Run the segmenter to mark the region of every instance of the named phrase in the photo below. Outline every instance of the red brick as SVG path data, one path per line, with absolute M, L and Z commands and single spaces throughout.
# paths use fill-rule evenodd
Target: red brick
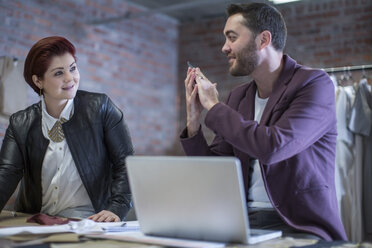
M 43 26 L 50 27 L 51 25 L 51 21 L 49 20 L 37 17 L 36 19 L 35 17 L 35 21 L 37 24 L 41 24 Z
M 322 51 L 324 52 L 315 52 L 314 55 L 316 57 L 330 57 L 332 55 L 331 52 L 327 51 Z
M 27 13 L 25 13 L 24 16 L 25 19 L 28 20 L 32 20 L 33 18 L 33 16 Z
M 363 57 L 365 61 L 372 61 L 372 54 L 365 54 L 367 55 L 363 55 L 365 56 Z
M 93 65 L 100 67 L 103 65 L 102 62 L 98 61 L 94 58 L 92 57 L 93 58 L 89 58 L 88 62 Z

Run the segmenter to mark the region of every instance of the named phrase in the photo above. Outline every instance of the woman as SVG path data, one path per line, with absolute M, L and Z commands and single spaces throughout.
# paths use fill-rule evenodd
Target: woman
M 41 101 L 11 116 L 0 153 L 0 210 L 2 209 L 22 179 L 16 203 L 16 211 L 31 213 L 43 213 L 57 216 L 73 218 L 89 218 L 95 221 L 104 222 L 119 221 L 125 217 L 131 206 L 131 198 L 125 164 L 126 156 L 133 154 L 132 142 L 122 113 L 111 101 L 106 95 L 78 90 L 80 76 L 76 62 L 74 46 L 66 38 L 54 36 L 39 40 L 31 49 L 26 57 L 24 69 L 24 77 L 26 81 L 41 97 Z

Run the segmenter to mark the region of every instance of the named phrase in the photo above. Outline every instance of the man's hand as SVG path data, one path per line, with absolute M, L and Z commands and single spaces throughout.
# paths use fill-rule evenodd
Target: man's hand
M 120 220 L 120 218 L 115 214 L 110 211 L 104 210 L 102 210 L 102 211 L 98 213 L 88 217 L 88 219 L 90 219 L 97 222 L 119 222 Z
M 188 68 L 187 72 L 187 76 L 185 80 L 186 105 L 187 119 L 187 124 L 188 137 L 191 137 L 196 134 L 199 128 L 200 124 L 200 115 L 202 110 L 202 106 L 200 103 L 198 96 L 198 88 L 196 84 L 194 82 L 196 76 L 195 71 L 195 69 Z
M 198 67 L 196 70 L 196 79 L 195 79 L 197 83 L 198 93 L 199 100 L 201 104 L 205 109 L 210 110 L 213 106 L 219 102 L 218 97 L 218 92 L 216 88 L 216 83 L 211 83 L 203 74 Z

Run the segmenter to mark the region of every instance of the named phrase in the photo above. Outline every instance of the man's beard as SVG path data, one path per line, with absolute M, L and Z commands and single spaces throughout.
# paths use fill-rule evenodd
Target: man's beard
M 257 67 L 258 61 L 258 57 L 256 52 L 257 50 L 256 45 L 254 39 L 251 39 L 251 40 L 244 49 L 237 54 L 236 53 L 235 61 L 236 62 L 231 65 L 230 66 L 229 71 L 232 76 L 247 76 L 251 74 L 255 69 Z

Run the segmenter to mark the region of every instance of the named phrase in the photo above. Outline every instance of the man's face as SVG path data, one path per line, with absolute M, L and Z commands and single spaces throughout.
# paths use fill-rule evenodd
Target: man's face
M 253 34 L 243 23 L 244 19 L 241 14 L 236 14 L 229 17 L 225 25 L 224 32 L 226 39 L 225 43 L 221 51 L 226 54 L 229 60 L 229 71 L 231 75 L 236 76 L 246 76 L 251 74 L 256 68 L 258 63 L 258 59 L 257 46 L 255 42 L 255 38 Z

